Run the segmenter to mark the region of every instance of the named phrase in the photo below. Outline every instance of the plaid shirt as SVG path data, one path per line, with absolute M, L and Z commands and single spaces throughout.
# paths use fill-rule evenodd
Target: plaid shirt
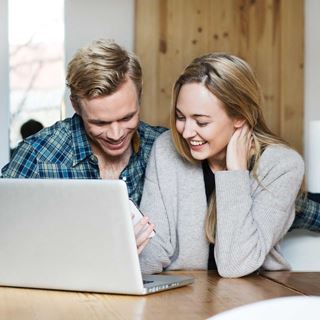
M 296 217 L 292 226 L 291 229 L 305 229 L 318 232 L 320 231 L 320 203 L 311 200 L 306 197 L 301 197 L 296 200 L 296 213 L 297 211 Z
M 32 136 L 21 142 L 14 152 L 11 160 L 2 170 L 2 178 L 46 178 L 69 179 L 101 179 L 99 170 L 97 157 L 93 154 L 85 132 L 81 118 L 75 114 L 74 116 L 63 121 L 58 122 L 52 126 L 44 129 Z M 152 146 L 156 138 L 167 129 L 159 127 L 153 127 L 142 122 L 140 122 L 137 132 L 136 139 L 133 149 L 134 151 L 131 156 L 128 164 L 121 173 L 119 178 L 126 182 L 128 189 L 129 197 L 138 204 L 140 203 L 144 182 L 145 170 Z

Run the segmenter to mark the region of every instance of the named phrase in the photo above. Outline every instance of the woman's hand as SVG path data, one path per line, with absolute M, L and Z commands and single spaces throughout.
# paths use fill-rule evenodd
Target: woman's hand
M 246 124 L 241 127 L 236 129 L 229 142 L 227 149 L 226 162 L 227 170 L 248 170 L 248 161 L 252 144 L 252 132 L 247 124 Z
M 138 254 L 140 254 L 143 250 L 150 240 L 150 237 L 153 231 L 154 231 L 155 225 L 151 223 L 150 222 L 148 217 L 144 216 L 138 223 L 134 225 L 134 230 Z

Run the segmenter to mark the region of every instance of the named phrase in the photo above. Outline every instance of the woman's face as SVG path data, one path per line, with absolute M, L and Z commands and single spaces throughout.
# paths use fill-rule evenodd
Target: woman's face
M 176 126 L 177 130 L 186 141 L 190 149 L 191 154 L 194 159 L 199 160 L 207 159 L 212 163 L 218 163 L 225 162 L 226 156 L 226 151 L 229 141 L 235 130 L 236 120 L 230 118 L 224 110 L 224 104 L 202 84 L 198 83 L 190 83 L 183 85 L 178 96 L 176 107 Z

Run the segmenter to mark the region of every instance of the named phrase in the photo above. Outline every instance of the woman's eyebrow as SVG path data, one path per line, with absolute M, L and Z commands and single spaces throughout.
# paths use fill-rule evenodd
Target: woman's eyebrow
M 195 117 L 206 117 L 210 118 L 211 116 L 210 115 L 202 114 L 193 114 L 190 116 Z M 176 112 L 179 112 L 177 113 L 183 114 L 183 112 L 176 107 Z
M 193 114 L 192 117 L 202 117 L 211 118 L 211 116 L 203 114 Z

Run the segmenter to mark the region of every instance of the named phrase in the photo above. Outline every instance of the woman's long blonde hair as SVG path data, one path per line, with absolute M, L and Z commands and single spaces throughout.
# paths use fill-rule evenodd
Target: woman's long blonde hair
M 194 163 L 198 162 L 191 155 L 190 150 L 186 142 L 176 129 L 176 106 L 179 93 L 183 85 L 189 83 L 201 83 L 223 103 L 227 114 L 230 118 L 241 119 L 245 119 L 247 123 L 252 130 L 253 141 L 252 156 L 250 160 L 250 168 L 255 178 L 259 159 L 263 151 L 268 145 L 275 144 L 281 144 L 288 145 L 285 141 L 273 133 L 267 126 L 264 119 L 261 108 L 262 102 L 262 93 L 258 82 L 250 66 L 243 60 L 235 56 L 223 53 L 212 53 L 194 59 L 185 69 L 175 83 L 173 90 L 173 95 L 170 119 L 173 140 L 178 153 L 184 158 L 190 162 Z M 206 235 L 209 242 L 213 243 L 215 236 L 216 213 L 215 192 L 213 192 L 209 204 L 205 225 Z

